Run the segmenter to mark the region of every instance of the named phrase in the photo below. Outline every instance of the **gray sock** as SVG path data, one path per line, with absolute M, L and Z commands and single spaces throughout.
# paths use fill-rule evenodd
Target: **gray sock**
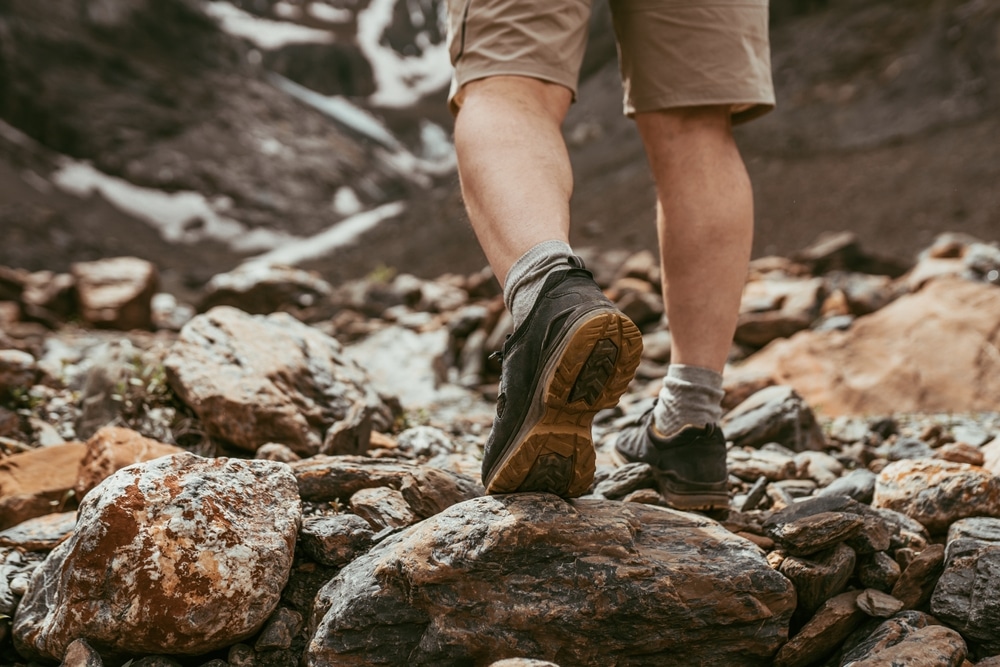
M 703 428 L 706 424 L 719 422 L 722 415 L 721 401 L 724 394 L 722 387 L 723 378 L 721 374 L 707 368 L 677 364 L 671 364 L 663 381 L 663 386 L 659 394 L 659 400 L 654 411 L 654 426 L 659 433 L 667 436 L 672 435 L 688 424 Z
M 508 272 L 504 287 L 504 301 L 513 318 L 515 329 L 524 321 L 535 303 L 547 276 L 552 270 L 566 268 L 572 265 L 570 259 L 574 257 L 571 247 L 562 241 L 550 240 L 538 244 L 530 249 L 515 262 Z

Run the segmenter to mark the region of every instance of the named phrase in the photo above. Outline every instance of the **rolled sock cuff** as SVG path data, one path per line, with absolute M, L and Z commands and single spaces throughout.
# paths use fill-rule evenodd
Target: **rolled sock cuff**
M 720 373 L 707 368 L 677 364 L 671 364 L 663 381 L 658 404 L 654 412 L 654 421 L 656 430 L 665 435 L 672 435 L 688 424 L 703 428 L 707 424 L 718 423 L 722 415 L 721 401 L 724 395 L 722 387 L 723 378 Z
M 554 269 L 570 265 L 573 254 L 571 247 L 563 241 L 549 240 L 535 245 L 517 260 L 508 271 L 504 286 L 504 303 L 514 318 L 515 327 L 522 322 L 532 308 L 547 275 Z

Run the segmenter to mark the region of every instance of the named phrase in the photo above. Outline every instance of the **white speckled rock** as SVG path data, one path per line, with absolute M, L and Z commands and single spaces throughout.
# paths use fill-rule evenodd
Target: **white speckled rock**
M 73 536 L 56 548 L 34 575 L 15 616 L 13 629 L 16 648 L 27 657 L 60 660 L 71 641 L 83 637 L 105 657 L 150 654 L 200 654 L 230 645 L 255 633 L 274 611 L 290 571 L 301 511 L 295 479 L 285 464 L 260 460 L 206 459 L 184 453 L 122 468 L 93 490 L 81 504 L 77 529 Z
M 319 453 L 356 454 L 367 450 L 376 413 L 389 414 L 364 370 L 345 355 L 338 341 L 282 312 L 267 316 L 252 316 L 229 306 L 219 306 L 191 320 L 182 330 L 164 363 L 171 387 L 197 413 L 208 433 L 246 451 L 255 451 L 265 443 L 278 442 L 286 445 L 299 455 L 308 456 Z

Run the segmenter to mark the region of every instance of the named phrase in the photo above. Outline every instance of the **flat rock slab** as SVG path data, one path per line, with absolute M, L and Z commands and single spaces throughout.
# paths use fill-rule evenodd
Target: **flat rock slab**
M 311 667 L 363 665 L 450 665 L 487 664 L 503 658 L 531 658 L 552 661 L 564 667 L 579 665 L 733 666 L 770 664 L 771 658 L 787 637 L 789 620 L 795 605 L 795 593 L 789 581 L 770 568 L 758 548 L 704 517 L 638 504 L 592 499 L 568 502 L 546 493 L 474 498 L 394 535 L 345 567 L 317 596 L 303 664 Z

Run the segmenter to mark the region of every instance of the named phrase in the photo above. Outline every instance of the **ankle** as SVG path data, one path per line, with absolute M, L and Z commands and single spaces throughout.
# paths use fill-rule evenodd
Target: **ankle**
M 722 375 L 710 369 L 700 367 L 672 364 L 669 368 L 659 395 L 659 400 L 653 415 L 654 432 L 661 437 L 670 437 L 686 426 L 695 426 L 701 428 L 718 422 L 722 417 L 721 400 L 724 394 L 722 387 Z
M 508 271 L 504 287 L 504 302 L 513 317 L 515 330 L 526 319 L 539 295 L 546 278 L 553 271 L 575 266 L 575 257 L 570 246 L 563 241 L 551 240 L 536 244 L 517 260 Z

